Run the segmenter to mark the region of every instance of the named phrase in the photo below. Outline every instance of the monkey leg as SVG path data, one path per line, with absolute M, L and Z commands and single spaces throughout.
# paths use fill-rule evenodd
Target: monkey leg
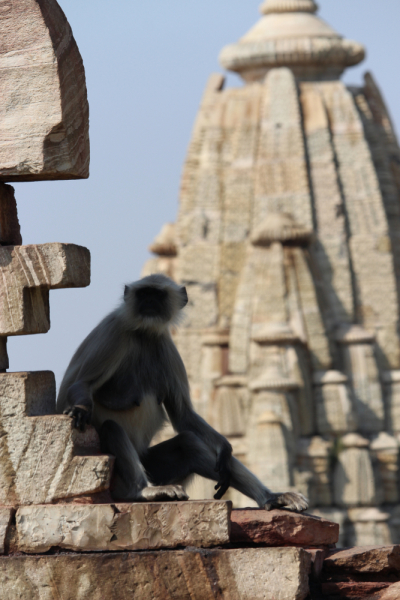
M 124 429 L 114 421 L 108 420 L 102 424 L 99 433 L 102 452 L 111 454 L 116 457 L 114 471 L 116 476 L 113 485 L 112 493 L 115 498 L 119 500 L 130 501 L 152 501 L 187 500 L 188 496 L 180 485 L 161 486 L 157 487 L 153 486 L 149 487 L 144 469 L 137 452 Z
M 141 459 L 150 481 L 156 485 L 176 484 L 184 482 L 191 475 L 196 474 L 218 482 L 218 474 L 215 469 L 216 463 L 216 454 L 195 434 L 189 431 L 185 431 L 171 439 L 151 447 Z M 259 506 L 269 510 L 273 508 L 284 507 L 297 511 L 305 510 L 309 504 L 302 494 L 291 492 L 280 494 L 274 494 L 267 488 L 239 461 L 232 456 L 231 461 L 231 486 L 257 502 Z
M 135 500 L 139 498 L 143 489 L 148 485 L 147 479 L 142 465 L 137 452 L 124 429 L 118 424 L 111 420 L 107 420 L 102 425 L 99 432 L 101 451 L 108 454 L 112 454 L 115 458 L 114 472 L 116 477 L 113 487 L 113 494 L 117 499 L 130 500 Z

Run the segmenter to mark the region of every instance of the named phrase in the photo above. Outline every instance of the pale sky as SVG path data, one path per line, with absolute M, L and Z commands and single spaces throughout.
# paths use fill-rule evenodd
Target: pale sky
M 50 291 L 51 330 L 48 334 L 9 338 L 10 371 L 54 370 L 59 385 L 64 371 L 76 347 L 102 317 L 118 303 L 124 284 L 138 278 L 143 264 L 148 257 L 147 248 L 165 221 L 174 221 L 177 212 L 180 175 L 193 124 L 207 78 L 213 72 L 222 72 L 217 59 L 223 45 L 237 41 L 258 19 L 258 0 L 148 0 L 141 2 L 134 0 L 59 0 L 71 25 L 85 65 L 90 109 L 91 164 L 89 179 L 83 181 L 15 183 L 18 208 L 24 244 L 55 242 L 72 242 L 88 247 L 92 256 L 92 283 L 88 288 Z M 365 70 L 372 71 L 384 94 L 396 127 L 400 131 L 400 82 L 399 71 L 400 49 L 400 1 L 395 0 L 320 0 L 320 15 L 341 34 L 364 44 L 368 52 L 367 60 L 358 67 L 347 70 L 344 78 L 347 83 L 360 84 Z M 234 75 L 228 77 L 228 85 L 238 85 L 238 79 Z

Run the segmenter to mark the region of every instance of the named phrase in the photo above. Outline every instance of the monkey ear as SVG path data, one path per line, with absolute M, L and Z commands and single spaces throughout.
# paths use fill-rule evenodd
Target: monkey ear
M 129 288 L 126 284 L 125 286 L 124 291 L 124 299 L 125 301 L 127 297 L 129 292 Z
M 181 287 L 180 291 L 182 300 L 182 303 L 181 308 L 183 308 L 187 305 L 188 301 L 188 297 L 187 292 L 185 287 Z

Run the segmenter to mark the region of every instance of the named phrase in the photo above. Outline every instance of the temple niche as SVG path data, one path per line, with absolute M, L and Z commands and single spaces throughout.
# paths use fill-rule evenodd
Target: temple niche
M 243 87 L 225 88 L 223 75 L 213 74 L 208 81 L 195 124 L 183 172 L 179 210 L 175 225 L 167 224 L 151 248 L 155 256 L 145 265 L 144 274 L 160 271 L 169 274 L 187 287 L 189 298 L 186 319 L 174 337 L 188 369 L 194 405 L 200 414 L 229 438 L 239 458 L 276 492 L 295 487 L 309 495 L 314 513 L 331 516 L 343 524 L 341 544 L 398 543 L 398 517 L 395 508 L 399 491 L 398 447 L 400 438 L 400 355 L 399 320 L 400 248 L 400 151 L 386 105 L 371 74 L 366 74 L 362 86 L 346 86 L 341 80 L 342 71 L 364 60 L 364 46 L 345 39 L 317 16 L 318 5 L 312 0 L 266 0 L 261 7 L 261 20 L 238 42 L 222 49 L 220 64 L 243 77 Z M 191 490 L 193 497 L 212 497 L 214 487 L 200 478 Z M 237 493 L 228 492 L 236 507 L 249 506 L 251 501 Z

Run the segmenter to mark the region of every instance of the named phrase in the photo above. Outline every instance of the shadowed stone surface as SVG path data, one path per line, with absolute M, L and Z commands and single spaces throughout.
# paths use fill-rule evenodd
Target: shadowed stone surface
M 14 511 L 12 508 L 5 507 L 1 507 L 0 510 L 0 554 L 3 554 L 5 550 L 5 542 L 7 533 Z
M 321 589 L 323 594 L 330 597 L 347 598 L 352 598 L 356 599 L 363 598 L 367 600 L 372 600 L 371 595 L 387 589 L 390 584 L 386 583 L 372 582 L 330 582 L 321 584 Z M 399 600 L 397 596 L 395 600 Z
M 9 185 L 0 182 L 0 245 L 22 245 L 22 240 L 19 221 L 18 218 L 16 201 L 13 187 Z
M 190 549 L 183 551 L 123 553 L 96 555 L 87 554 L 82 556 L 70 555 L 35 557 L 10 557 L 0 558 L 0 585 L 2 596 L 8 600 L 41 600 L 53 598 L 68 600 L 98 600 L 123 598 L 135 600 L 214 600 L 218 598 L 222 600 L 305 600 L 309 592 L 308 580 L 310 569 L 310 558 L 304 550 L 291 548 L 283 549 L 261 549 L 211 550 Z
M 90 456 L 76 455 L 80 447 L 82 434 L 73 429 L 73 423 L 69 417 L 55 414 L 55 387 L 54 374 L 50 372 L 34 372 L 30 373 L 0 373 L 0 505 L 24 505 L 50 503 L 57 499 L 95 493 L 105 490 L 109 487 L 113 459 L 108 456 Z
M 258 543 L 273 546 L 324 546 L 337 543 L 339 535 L 339 525 L 324 519 L 308 515 L 304 515 L 287 511 L 278 510 L 268 511 L 255 509 L 239 510 L 232 510 L 231 543 Z
M 16 513 L 16 524 L 18 536 L 18 550 L 27 553 L 44 553 L 54 546 L 77 551 L 142 550 L 148 549 L 169 548 L 183 546 L 210 547 L 229 543 L 229 517 L 231 508 L 230 503 L 222 501 L 208 502 L 180 502 L 90 505 L 85 506 L 67 505 L 21 507 Z
M 19 181 L 87 178 L 89 174 L 89 114 L 84 69 L 81 57 L 70 27 L 62 10 L 55 0 L 11 0 L 1 2 L 0 22 L 2 33 L 2 45 L 0 51 L 0 88 L 2 92 L 0 108 L 0 179 L 7 181 Z

